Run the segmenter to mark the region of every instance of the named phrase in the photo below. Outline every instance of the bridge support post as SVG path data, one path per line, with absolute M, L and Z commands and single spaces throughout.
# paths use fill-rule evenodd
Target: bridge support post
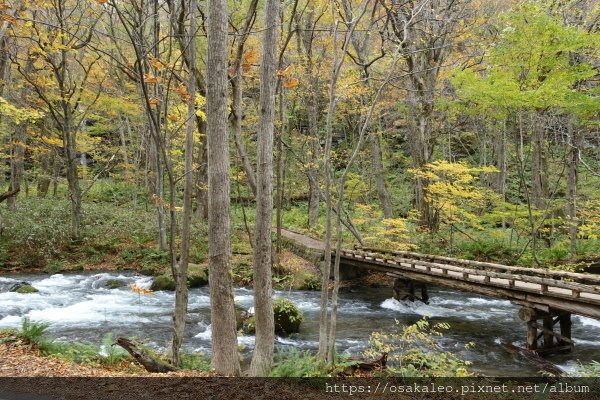
M 571 314 L 567 312 L 551 309 L 547 312 L 531 307 L 523 307 L 519 312 L 519 317 L 527 323 L 527 339 L 526 346 L 528 350 L 532 350 L 541 355 L 571 351 L 573 348 L 574 343 L 571 339 Z M 558 323 L 560 332 L 555 332 L 554 328 Z M 542 321 L 541 326 L 538 321 Z
M 408 300 L 412 302 L 419 300 L 428 305 L 429 297 L 426 283 L 414 281 L 409 279 L 396 278 L 394 281 L 394 285 L 393 289 L 394 293 L 393 297 L 398 301 Z M 421 297 L 419 298 L 416 294 L 416 289 L 420 289 L 421 291 Z

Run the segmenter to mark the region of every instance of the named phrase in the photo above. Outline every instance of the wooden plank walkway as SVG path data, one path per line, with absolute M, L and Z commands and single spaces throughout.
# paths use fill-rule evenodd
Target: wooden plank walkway
M 600 276 L 562 271 L 554 271 L 536 268 L 525 268 L 410 252 L 388 251 L 364 248 L 357 249 L 343 249 L 340 254 L 341 268 L 352 267 L 383 272 L 393 277 L 419 282 L 437 285 L 508 300 L 526 307 L 549 313 L 554 310 L 600 319 Z M 302 256 L 309 253 L 313 262 L 323 258 L 324 243 L 308 236 L 287 230 L 282 230 L 282 236 L 287 245 Z

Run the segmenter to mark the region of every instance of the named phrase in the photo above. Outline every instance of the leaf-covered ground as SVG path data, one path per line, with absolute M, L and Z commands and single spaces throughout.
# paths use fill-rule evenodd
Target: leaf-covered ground
M 71 362 L 52 356 L 43 356 L 35 345 L 27 344 L 20 340 L 5 340 L 9 335 L 0 334 L 0 377 L 119 377 L 152 376 L 163 377 L 172 376 L 199 377 L 207 374 L 188 370 L 175 372 L 167 374 L 151 374 L 142 369 L 132 361 L 124 362 L 118 365 L 109 367 L 99 364 L 79 364 Z

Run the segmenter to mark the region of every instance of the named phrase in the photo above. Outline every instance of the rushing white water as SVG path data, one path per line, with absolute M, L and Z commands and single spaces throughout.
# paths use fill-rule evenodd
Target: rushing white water
M 50 324 L 49 334 L 60 340 L 100 343 L 105 334 L 133 336 L 145 340 L 146 344 L 158 348 L 168 348 L 170 344 L 174 296 L 172 292 L 156 292 L 151 295 L 137 294 L 128 285 L 150 288 L 152 278 L 128 273 L 85 273 L 87 274 L 17 275 L 0 277 L 0 328 L 19 328 L 24 317 Z M 362 352 L 368 345 L 369 335 L 374 331 L 388 331 L 394 328 L 396 319 L 402 325 L 411 324 L 426 316 L 437 322 L 447 322 L 452 326 L 440 340 L 441 347 L 473 362 L 473 369 L 486 375 L 530 375 L 536 373 L 534 369 L 505 351 L 502 343 L 522 344 L 525 338 L 525 324 L 517 318 L 518 308 L 509 302 L 437 288 L 430 288 L 431 304 L 401 302 L 391 299 L 391 288 L 362 288 L 340 293 L 338 324 L 338 345 L 340 350 L 355 354 Z M 317 349 L 318 343 L 319 292 L 302 291 L 277 291 L 276 296 L 286 297 L 295 302 L 305 315 L 300 334 L 276 338 L 277 348 Z M 211 336 L 209 291 L 207 287 L 190 290 L 185 346 L 189 350 L 209 353 Z M 600 321 L 576 316 L 573 320 L 573 336 L 576 344 L 574 353 L 552 357 L 552 361 L 567 369 L 573 369 L 578 361 L 600 360 Z M 238 287 L 235 291 L 235 301 L 246 310 L 254 306 L 252 289 Z M 10 286 L 22 281 L 28 282 L 38 289 L 39 293 L 21 294 L 6 291 Z M 238 343 L 248 352 L 254 346 L 254 336 L 238 336 Z M 120 279 L 125 286 L 115 289 L 106 288 L 106 281 Z M 473 348 L 465 349 L 465 345 L 471 341 L 477 345 Z

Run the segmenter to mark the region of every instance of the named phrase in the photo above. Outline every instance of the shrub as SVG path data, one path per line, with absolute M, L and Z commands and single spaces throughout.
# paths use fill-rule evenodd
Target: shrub
M 312 354 L 308 351 L 303 351 L 293 348 L 289 350 L 280 352 L 276 357 L 275 364 L 269 375 L 271 377 L 322 377 L 329 376 L 328 370 L 326 364 L 318 357 Z
M 59 272 L 63 270 L 64 266 L 63 262 L 59 260 L 54 259 L 49 261 L 46 267 L 44 268 L 44 272 L 50 274 L 54 274 Z
M 28 317 L 24 317 L 22 321 L 21 331 L 19 332 L 18 336 L 22 339 L 28 343 L 33 344 L 40 344 L 44 340 L 44 336 L 47 331 L 49 327 L 49 324 L 41 322 L 32 322 Z
M 182 353 L 180 356 L 180 368 L 187 370 L 195 370 L 205 372 L 211 371 L 211 362 L 210 358 L 203 354 L 192 354 Z
M 400 323 L 397 319 L 393 332 L 373 332 L 369 339 L 369 347 L 364 353 L 367 358 L 378 358 L 384 353 L 388 353 L 388 367 L 385 373 L 409 377 L 429 377 L 452 376 L 462 377 L 470 375 L 465 367 L 469 365 L 469 362 L 460 360 L 452 353 L 440 351 L 436 338 L 442 336 L 442 331 L 449 329 L 449 325 L 444 323 L 432 324 L 425 318 L 412 325 L 400 327 Z

